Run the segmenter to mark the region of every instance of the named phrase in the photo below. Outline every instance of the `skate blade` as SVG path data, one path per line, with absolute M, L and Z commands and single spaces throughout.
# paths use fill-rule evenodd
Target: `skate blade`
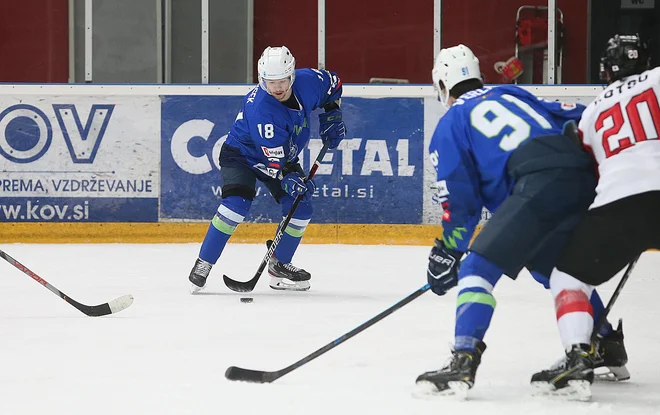
M 193 295 L 200 293 L 206 287 L 200 287 L 192 283 L 190 283 L 189 290 L 190 294 Z
M 453 381 L 448 383 L 450 388 L 453 392 L 455 397 L 460 400 L 464 400 L 467 399 L 467 395 L 471 385 L 466 382 L 462 381 Z
M 308 291 L 311 287 L 309 281 L 289 282 L 287 281 L 291 281 L 284 278 L 275 277 L 271 277 L 270 286 L 273 290 L 288 291 Z
M 460 381 L 450 382 L 448 383 L 449 389 L 439 390 L 433 382 L 423 380 L 417 382 L 413 395 L 414 397 L 425 398 L 438 396 L 452 398 L 456 400 L 465 400 L 467 397 L 467 391 L 471 388 L 467 383 Z
M 614 367 L 608 367 L 603 368 L 603 367 L 595 369 L 594 374 L 594 381 L 603 382 L 613 382 L 629 380 L 630 378 L 630 374 L 626 366 Z M 600 370 L 605 369 L 607 370 Z
M 567 386 L 557 390 L 553 384 L 546 382 L 532 382 L 531 384 L 534 390 L 533 395 L 536 396 L 543 396 L 552 398 L 554 397 L 568 400 L 589 401 L 591 398 L 591 384 L 585 380 L 569 380 Z

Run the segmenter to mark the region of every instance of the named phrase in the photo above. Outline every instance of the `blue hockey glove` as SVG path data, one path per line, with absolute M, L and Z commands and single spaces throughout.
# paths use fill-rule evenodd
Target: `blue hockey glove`
M 341 109 L 337 108 L 324 113 L 320 113 L 319 116 L 320 127 L 319 129 L 321 138 L 324 144 L 330 139 L 330 144 L 329 149 L 333 149 L 337 147 L 342 140 L 346 137 L 346 128 L 344 123 L 342 120 L 342 114 Z
M 432 249 L 429 256 L 429 263 L 427 271 L 427 280 L 431 287 L 431 290 L 436 294 L 441 296 L 458 284 L 458 275 L 462 253 L 453 249 L 446 247 L 443 241 L 436 238 L 435 245 Z
M 306 179 L 297 172 L 293 172 L 285 175 L 281 183 L 281 187 L 286 193 L 295 198 L 299 195 L 304 194 L 303 201 L 309 201 L 316 189 L 316 186 L 313 180 L 304 181 Z

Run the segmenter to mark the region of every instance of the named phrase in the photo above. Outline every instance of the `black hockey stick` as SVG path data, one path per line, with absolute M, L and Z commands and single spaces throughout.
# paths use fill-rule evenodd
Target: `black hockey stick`
M 629 264 L 627 268 L 609 300 L 607 305 L 603 312 L 594 326 L 591 338 L 592 343 L 596 343 L 597 337 L 601 327 L 606 321 L 608 315 L 621 292 L 624 286 L 631 274 L 633 270 L 641 255 L 642 254 L 638 254 Z
M 373 325 L 414 300 L 430 289 L 430 285 L 427 284 L 364 323 L 312 353 L 285 368 L 275 371 L 261 371 L 253 370 L 232 366 L 227 369 L 225 373 L 226 378 L 233 381 L 241 381 L 257 383 L 269 383 L 274 381 L 320 356 Z
M 127 308 L 132 304 L 134 299 L 132 295 L 125 295 L 106 303 L 93 306 L 84 305 L 72 299 L 22 264 L 0 249 L 0 256 L 15 267 L 45 287 L 71 305 L 88 316 L 95 317 L 102 316 L 119 312 Z
M 250 280 L 243 282 L 234 280 L 223 274 L 223 280 L 228 288 L 236 292 L 251 292 L 255 287 L 269 261 L 281 239 L 285 230 L 293 216 L 304 195 L 298 195 L 294 201 L 287 215 L 280 224 L 277 230 L 276 234 L 267 250 L 267 252 L 254 276 Z M 306 181 L 311 180 L 314 176 L 329 147 L 330 141 L 329 139 L 322 148 L 309 172 Z

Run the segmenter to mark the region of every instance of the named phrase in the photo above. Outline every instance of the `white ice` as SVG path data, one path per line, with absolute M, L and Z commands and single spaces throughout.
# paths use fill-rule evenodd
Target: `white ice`
M 128 245 L 46 245 L 8 244 L 0 247 L 63 292 L 88 305 L 99 304 L 124 294 L 134 294 L 135 304 L 117 315 L 95 318 L 87 317 L 4 261 L 0 261 L 0 414 L 217 414 L 507 414 L 660 414 L 660 341 L 658 297 L 660 253 L 644 253 L 612 313 L 612 321 L 623 316 L 632 380 L 619 384 L 594 384 L 592 402 L 568 402 L 532 396 L 529 376 L 553 363 L 562 354 L 550 294 L 525 274 L 515 282 L 504 278 L 493 292 L 499 304 L 485 341 L 489 345 L 468 400 L 461 402 L 441 397 L 416 398 L 414 380 L 421 372 L 439 368 L 448 356 L 453 330 L 456 291 L 440 298 L 429 292 L 350 340 L 271 384 L 234 383 L 223 378 L 229 365 L 261 370 L 281 369 L 339 337 L 424 285 L 428 247 L 301 245 L 295 263 L 313 273 L 312 288 L 308 293 L 271 291 L 265 274 L 253 294 L 254 302 L 246 305 L 223 285 L 222 273 L 243 281 L 253 276 L 266 248 L 256 245 L 229 245 L 210 277 L 206 295 L 189 296 L 187 276 L 198 253 L 199 244 Z M 606 302 L 619 277 L 600 288 Z

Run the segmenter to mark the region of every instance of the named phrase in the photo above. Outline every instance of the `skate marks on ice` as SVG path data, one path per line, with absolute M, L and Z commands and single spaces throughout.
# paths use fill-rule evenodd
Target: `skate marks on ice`
M 582 380 L 573 380 L 568 381 L 568 385 L 557 390 L 554 385 L 544 382 L 532 382 L 531 386 L 533 390 L 532 394 L 533 396 L 572 401 L 573 400 L 585 402 L 590 401 L 592 397 L 591 385 L 588 381 Z
M 112 319 L 89 319 L 72 309 L 53 319 L 52 294 L 38 288 L 27 278 L 0 278 L 0 288 L 7 294 L 0 303 L 0 383 L 3 391 L 0 414 L 64 413 L 79 414 L 111 415 L 125 412 L 162 415 L 203 414 L 335 415 L 340 414 L 428 414 L 549 415 L 660 414 L 659 332 L 651 322 L 660 320 L 660 310 L 655 301 L 659 287 L 660 254 L 643 256 L 612 313 L 627 320 L 631 381 L 592 385 L 592 402 L 566 402 L 531 396 L 530 376 L 558 356 L 561 349 L 550 295 L 526 274 L 514 282 L 502 280 L 497 292 L 498 306 L 485 342 L 489 345 L 473 387 L 464 402 L 433 395 L 412 399 L 416 377 L 422 372 L 440 367 L 450 350 L 446 343 L 453 338 L 456 298 L 455 292 L 440 298 L 429 293 L 347 343 L 270 385 L 229 382 L 223 376 L 229 364 L 273 370 L 291 363 L 386 308 L 424 282 L 429 247 L 301 245 L 300 262 L 313 270 L 312 291 L 294 293 L 273 291 L 263 280 L 250 295 L 255 301 L 249 304 L 240 303 L 240 294 L 228 291 L 221 279 L 222 272 L 241 273 L 240 262 L 253 264 L 257 246 L 234 244 L 223 259 L 228 266 L 210 277 L 207 294 L 194 298 L 187 293 L 187 276 L 199 249 L 199 244 L 134 245 L 122 244 L 74 245 L 16 245 L 10 249 L 63 286 L 77 286 L 77 296 L 103 300 L 110 291 L 129 288 L 137 302 Z M 71 268 L 95 270 L 84 278 L 71 272 Z M 603 287 L 604 298 L 611 294 L 614 284 Z M 328 265 L 328 256 L 342 259 Z M 75 265 L 60 259 L 76 258 Z
M 259 301 L 260 299 L 279 302 L 281 298 L 287 301 L 310 300 L 318 299 L 344 301 L 368 301 L 375 300 L 373 296 L 368 295 L 354 294 L 343 292 L 333 292 L 301 291 L 293 291 L 275 290 L 268 288 L 269 291 L 254 291 L 250 293 L 240 293 L 229 291 L 217 291 L 206 289 L 197 292 L 191 295 L 198 297 L 219 297 L 240 300 L 238 299 L 247 295 L 254 298 L 255 302 Z
M 430 399 L 439 397 L 456 401 L 465 401 L 468 397 L 468 391 L 470 390 L 470 386 L 466 382 L 456 381 L 448 382 L 449 388 L 440 392 L 434 383 L 427 381 L 417 381 L 412 394 L 413 398 Z

